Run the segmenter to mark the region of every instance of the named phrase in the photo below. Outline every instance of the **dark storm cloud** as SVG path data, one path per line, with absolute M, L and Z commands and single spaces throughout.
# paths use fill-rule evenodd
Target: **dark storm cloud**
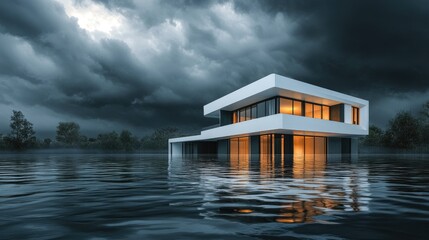
M 425 66 L 429 60 L 428 4 L 422 1 L 189 1 L 131 1 L 98 0 L 93 2 L 105 6 L 111 13 L 118 14 L 127 20 L 127 28 L 123 27 L 121 34 L 94 38 L 98 33 L 83 29 L 76 18 L 68 16 L 60 1 L 0 1 L 0 103 L 3 109 L 37 107 L 45 115 L 56 114 L 55 120 L 84 122 L 83 129 L 96 128 L 100 120 L 111 122 L 114 128 L 131 128 L 144 131 L 163 126 L 177 126 L 183 128 L 196 128 L 208 123 L 202 116 L 202 105 L 244 85 L 271 73 L 276 73 L 371 100 L 371 122 L 383 124 L 398 110 L 406 110 L 421 103 L 429 92 L 429 69 Z M 73 4 L 84 7 L 92 2 L 87 0 L 75 0 Z M 384 108 L 387 103 L 396 107 Z
M 428 76 L 429 72 L 425 66 L 429 58 L 429 48 L 427 44 L 429 37 L 428 27 L 429 19 L 429 6 L 426 1 L 413 1 L 409 2 L 397 1 L 260 1 L 259 5 L 269 14 L 275 14 L 281 11 L 297 21 L 299 26 L 290 33 L 295 37 L 292 46 L 297 46 L 299 51 L 291 51 L 289 55 L 298 60 L 308 71 L 302 76 L 311 81 L 318 81 L 322 79 L 325 84 L 342 91 L 351 91 L 351 89 L 362 91 L 369 88 L 374 88 L 378 91 L 386 92 L 426 91 L 429 86 Z M 245 12 L 250 10 L 242 1 L 237 7 Z

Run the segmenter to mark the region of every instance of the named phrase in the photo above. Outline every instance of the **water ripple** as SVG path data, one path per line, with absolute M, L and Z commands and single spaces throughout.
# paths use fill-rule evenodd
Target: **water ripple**
M 284 165 L 265 163 L 254 163 L 238 164 L 216 159 L 173 159 L 170 164 L 166 156 L 148 155 L 76 155 L 1 155 L 0 163 L 0 239 L 169 239 L 173 238 L 184 239 L 271 239 L 294 238 L 299 239 L 390 238 L 425 238 L 429 215 L 429 159 L 421 159 L 380 156 L 366 156 L 355 162 L 346 161 L 333 163 L 301 164 Z

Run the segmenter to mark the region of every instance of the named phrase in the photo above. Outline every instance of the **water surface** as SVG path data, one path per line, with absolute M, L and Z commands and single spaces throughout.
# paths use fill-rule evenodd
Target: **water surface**
M 174 158 L 170 163 L 165 155 L 120 155 L 82 154 L 60 155 L 38 154 L 34 155 L 0 155 L 0 239 L 283 239 L 287 238 L 308 239 L 423 239 L 427 237 L 429 222 L 429 157 L 414 156 L 402 157 L 376 155 L 362 157 L 357 161 L 349 161 L 278 164 L 271 162 L 232 162 L 210 158 L 190 159 Z

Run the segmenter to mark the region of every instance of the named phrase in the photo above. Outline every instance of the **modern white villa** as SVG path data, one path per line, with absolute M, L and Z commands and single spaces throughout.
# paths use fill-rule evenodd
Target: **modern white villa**
M 170 156 L 187 154 L 191 155 L 210 154 L 215 154 L 233 159 L 246 158 L 265 158 L 265 156 L 278 156 L 282 159 L 286 159 L 286 156 L 293 156 L 293 159 L 300 158 L 326 160 L 330 155 L 349 156 L 358 153 L 358 142 L 357 138 L 368 134 L 369 101 L 275 74 L 271 74 L 222 97 L 204 106 L 204 116 L 219 119 L 219 124 L 202 130 L 200 135 L 191 136 L 169 139 L 169 152 Z

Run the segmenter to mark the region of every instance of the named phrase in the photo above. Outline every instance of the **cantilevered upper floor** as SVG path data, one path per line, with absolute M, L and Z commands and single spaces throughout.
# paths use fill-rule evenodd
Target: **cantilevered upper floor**
M 170 142 L 183 141 L 215 140 L 230 137 L 274 133 L 329 136 L 359 136 L 368 134 L 368 115 L 369 105 L 368 101 L 355 97 L 320 87 L 275 74 L 271 74 L 220 98 L 204 106 L 204 115 L 208 117 L 219 118 L 219 124 L 212 128 L 201 131 L 201 135 L 175 139 L 171 139 Z

